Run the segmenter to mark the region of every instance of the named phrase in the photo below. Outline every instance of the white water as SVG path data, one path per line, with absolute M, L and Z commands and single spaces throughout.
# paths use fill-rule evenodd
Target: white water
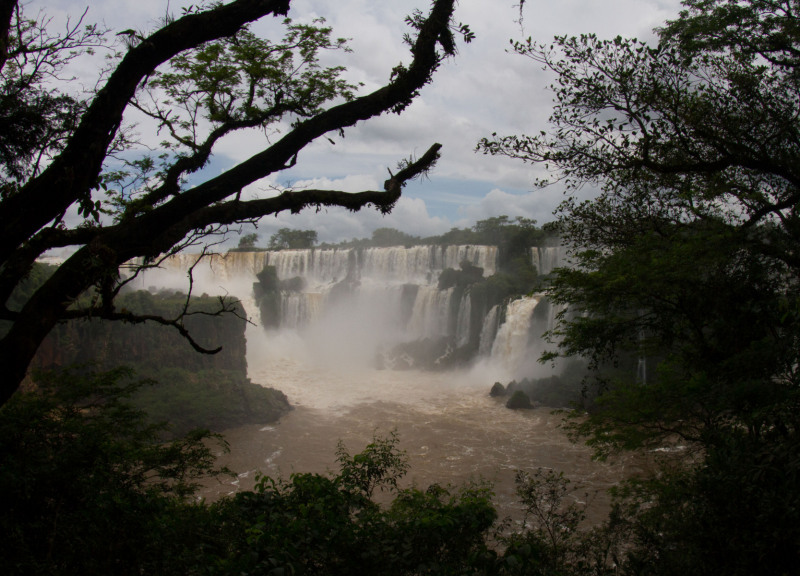
M 485 277 L 494 273 L 497 251 L 494 246 L 460 246 L 428 246 L 355 249 L 316 249 L 250 253 L 245 252 L 206 256 L 198 265 L 194 254 L 180 254 L 167 260 L 163 270 L 149 271 L 139 282 L 138 287 L 165 286 L 173 288 L 186 287 L 186 276 L 191 268 L 195 284 L 195 293 L 230 294 L 241 298 L 253 323 L 259 323 L 258 312 L 252 297 L 252 286 L 257 274 L 266 266 L 274 266 L 279 280 L 288 280 L 300 275 L 305 287 L 300 292 L 284 291 L 281 297 L 280 326 L 301 332 L 304 340 L 317 343 L 318 354 L 329 354 L 333 342 L 333 354 L 349 365 L 362 362 L 372 363 L 397 344 L 449 337 L 453 347 L 468 345 L 471 334 L 472 306 L 469 291 L 459 295 L 459 301 L 453 302 L 455 289 L 438 290 L 439 274 L 446 268 L 457 268 L 465 261 L 482 268 Z M 494 379 L 506 381 L 540 375 L 530 357 L 527 327 L 538 299 L 523 298 L 506 306 L 504 325 L 497 326 L 498 307 L 486 312 L 480 337 L 479 353 L 487 357 L 487 368 L 495 371 Z M 415 288 L 410 309 L 402 296 L 407 288 Z M 347 278 L 349 289 L 334 291 L 336 285 Z
M 506 369 L 505 377 L 500 379 L 507 381 L 514 378 L 516 368 L 527 363 L 529 350 L 528 345 L 530 320 L 535 308 L 540 301 L 541 297 L 524 297 L 509 303 L 506 312 L 506 320 L 498 329 L 492 346 L 490 362 L 500 370 Z
M 545 275 L 549 274 L 557 267 L 565 266 L 568 264 L 567 259 L 567 249 L 563 246 L 549 246 L 547 247 L 532 247 L 531 253 L 532 257 L 532 263 L 534 267 L 540 275 Z

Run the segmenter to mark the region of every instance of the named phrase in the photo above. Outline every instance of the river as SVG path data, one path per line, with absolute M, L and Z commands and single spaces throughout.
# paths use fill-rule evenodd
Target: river
M 352 454 L 359 452 L 375 435 L 397 431 L 401 447 L 409 456 L 410 469 L 404 484 L 423 488 L 433 483 L 456 485 L 469 480 L 489 480 L 494 486 L 496 504 L 502 516 L 516 516 L 520 508 L 514 490 L 514 475 L 519 470 L 533 470 L 540 466 L 564 472 L 572 481 L 574 500 L 587 503 L 589 520 L 599 520 L 609 505 L 605 491 L 620 479 L 638 471 L 632 463 L 620 460 L 612 464 L 593 462 L 588 447 L 570 442 L 560 427 L 564 416 L 545 408 L 514 411 L 506 408 L 503 399 L 489 397 L 493 374 L 489 365 L 466 371 L 434 372 L 374 370 L 334 361 L 331 354 L 307 353 L 289 332 L 267 338 L 258 326 L 248 328 L 248 361 L 250 378 L 256 383 L 284 390 L 295 409 L 275 423 L 264 426 L 245 426 L 225 431 L 231 452 L 220 455 L 220 461 L 238 474 L 235 479 L 207 485 L 201 495 L 210 499 L 253 487 L 257 473 L 284 478 L 295 472 L 333 473 L 336 469 L 335 450 L 341 440 Z

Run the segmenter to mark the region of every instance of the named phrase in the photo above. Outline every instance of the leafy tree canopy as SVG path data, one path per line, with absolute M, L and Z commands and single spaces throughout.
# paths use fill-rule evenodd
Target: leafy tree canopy
M 659 31 L 660 42 L 654 47 L 635 40 L 601 40 L 591 35 L 558 38 L 553 45 L 540 45 L 531 40 L 514 45 L 517 52 L 549 67 L 558 77 L 551 131 L 532 136 L 497 136 L 481 141 L 482 151 L 547 164 L 570 191 L 589 182 L 601 185 L 598 197 L 581 203 L 570 197 L 560 208 L 559 231 L 574 250 L 578 268 L 561 272 L 553 297 L 589 314 L 563 323 L 563 353 L 589 355 L 598 366 L 626 352 L 663 360 L 660 371 L 651 371 L 649 384 L 695 381 L 692 406 L 710 408 L 714 402 L 740 407 L 735 418 L 746 418 L 755 405 L 743 398 L 749 388 L 778 385 L 792 397 L 796 384 L 793 366 L 798 332 L 794 279 L 798 272 L 798 160 L 796 107 L 800 85 L 789 58 L 792 47 L 800 45 L 792 2 L 689 2 L 679 18 Z M 710 410 L 725 424 L 731 413 L 718 405 Z M 716 418 L 687 419 L 706 428 Z
M 311 248 L 317 243 L 317 232 L 313 230 L 294 230 L 286 228 L 282 228 L 276 233 L 271 236 L 268 247 L 272 250 L 291 249 L 304 249 Z
M 492 245 L 518 252 L 527 250 L 534 245 L 556 244 L 558 240 L 554 233 L 536 226 L 536 221 L 519 216 L 513 219 L 506 215 L 478 221 L 470 228 L 453 228 L 444 234 L 426 237 L 415 236 L 393 228 L 379 228 L 374 231 L 371 238 L 355 239 L 332 245 L 338 247 L 376 247 L 432 245 Z M 326 243 L 324 247 L 331 247 Z
M 250 249 L 254 248 L 257 241 L 259 237 L 257 233 L 249 233 L 251 234 L 246 234 L 240 237 L 238 245 L 238 249 Z
M 7 496 L 0 508 L 0 523 L 5 537 L 0 542 L 0 555 L 6 574 L 99 574 L 112 572 L 132 574 L 148 571 L 163 573 L 180 572 L 191 556 L 196 539 L 187 528 L 206 514 L 189 503 L 188 497 L 195 492 L 200 476 L 225 472 L 215 466 L 213 439 L 227 447 L 220 437 L 199 430 L 167 444 L 162 439 L 163 426 L 148 424 L 144 414 L 132 408 L 127 398 L 149 382 L 132 380 L 130 371 L 123 368 L 97 374 L 84 368 L 46 374 L 38 378 L 39 390 L 18 394 L 0 410 L 0 486 Z
M 392 228 L 378 228 L 372 232 L 372 243 L 377 246 L 413 245 L 419 243 L 419 238 Z
M 591 358 L 602 394 L 598 410 L 573 428 L 603 455 L 616 448 L 669 448 L 681 473 L 666 474 L 643 489 L 635 552 L 641 563 L 630 567 L 636 573 L 790 573 L 798 563 L 796 503 L 800 497 L 798 457 L 800 389 L 797 371 L 800 336 L 798 277 L 800 270 L 800 156 L 797 109 L 800 99 L 798 1 L 687 0 L 679 16 L 659 30 L 656 45 L 618 37 L 607 41 L 592 35 L 556 38 L 550 45 L 528 40 L 515 43 L 513 49 L 556 74 L 551 129 L 534 135 L 493 136 L 480 142 L 480 150 L 547 166 L 552 176 L 542 185 L 561 183 L 569 193 L 589 184 L 600 189 L 595 198 L 581 202 L 570 196 L 560 207 L 557 228 L 572 250 L 576 267 L 558 274 L 551 297 L 569 307 L 554 334 L 561 354 Z M 785 527 L 767 535 L 757 524 Z M 782 505 L 774 505 L 772 494 L 783 493 Z

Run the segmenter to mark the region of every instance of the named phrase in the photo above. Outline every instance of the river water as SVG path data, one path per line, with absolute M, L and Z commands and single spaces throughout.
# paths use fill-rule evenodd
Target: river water
M 336 472 L 336 445 L 341 440 L 352 454 L 359 452 L 377 434 L 399 433 L 400 446 L 409 456 L 410 469 L 404 484 L 423 488 L 433 483 L 456 485 L 471 480 L 488 480 L 494 485 L 495 501 L 502 516 L 516 516 L 520 508 L 514 492 L 515 471 L 543 467 L 563 471 L 575 488 L 572 499 L 587 503 L 589 520 L 599 520 L 609 505 L 605 491 L 622 478 L 638 471 L 632 463 L 621 461 L 609 464 L 592 461 L 590 451 L 583 445 L 570 442 L 560 427 L 563 417 L 544 408 L 514 411 L 506 408 L 503 400 L 488 396 L 494 374 L 491 366 L 481 366 L 468 371 L 432 372 L 379 370 L 355 367 L 349 360 L 337 362 L 334 353 L 308 352 L 290 332 L 266 337 L 258 326 L 248 328 L 248 361 L 250 378 L 257 383 L 284 391 L 295 408 L 278 422 L 264 426 L 246 426 L 229 430 L 225 434 L 231 452 L 220 455 L 220 461 L 238 474 L 237 478 L 207 485 L 202 493 L 208 500 L 253 487 L 257 474 L 286 478 L 294 472 Z

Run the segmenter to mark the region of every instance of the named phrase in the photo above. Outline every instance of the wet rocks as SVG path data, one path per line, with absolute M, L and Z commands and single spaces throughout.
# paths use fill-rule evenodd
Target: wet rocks
M 510 409 L 531 409 L 535 407 L 531 402 L 527 394 L 520 390 L 516 390 L 512 395 L 506 403 L 506 407 Z
M 503 384 L 499 382 L 495 382 L 491 389 L 489 393 L 491 397 L 501 397 L 507 395 L 507 391 Z

